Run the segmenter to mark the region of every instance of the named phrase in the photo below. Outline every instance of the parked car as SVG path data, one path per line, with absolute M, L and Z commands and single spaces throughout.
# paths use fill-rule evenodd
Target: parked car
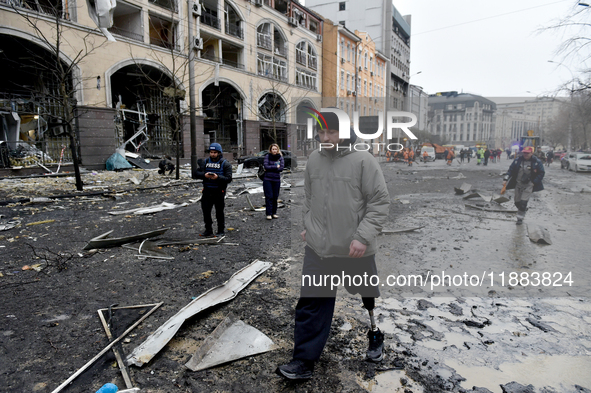
M 264 165 L 264 156 L 270 153 L 266 151 L 261 151 L 251 156 L 244 156 L 237 159 L 238 164 L 244 164 L 244 168 L 254 168 Z M 282 156 L 283 154 L 285 168 L 293 170 L 297 167 L 297 158 L 292 155 L 291 151 L 281 150 Z
M 578 172 L 580 171 L 591 172 L 591 152 L 570 152 L 562 158 L 561 163 L 561 168 Z

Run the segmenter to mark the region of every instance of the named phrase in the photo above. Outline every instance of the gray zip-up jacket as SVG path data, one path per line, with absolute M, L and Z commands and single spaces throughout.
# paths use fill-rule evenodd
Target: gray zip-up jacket
M 351 150 L 340 150 L 335 154 L 326 150 L 316 150 L 310 156 L 306 166 L 305 177 L 304 225 L 306 232 L 306 243 L 321 257 L 348 257 L 351 240 L 355 239 L 368 246 L 364 256 L 376 254 L 376 239 L 388 217 L 390 200 L 384 177 L 378 162 L 369 152 Z M 350 139 L 339 146 L 349 145 Z

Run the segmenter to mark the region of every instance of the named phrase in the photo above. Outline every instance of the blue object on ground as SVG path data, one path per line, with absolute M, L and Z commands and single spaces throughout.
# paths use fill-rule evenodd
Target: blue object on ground
M 117 386 L 111 383 L 108 383 L 104 385 L 95 393 L 115 393 L 119 390 Z

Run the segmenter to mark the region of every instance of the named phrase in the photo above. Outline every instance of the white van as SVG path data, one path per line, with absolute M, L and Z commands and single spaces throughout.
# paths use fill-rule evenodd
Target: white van
M 423 157 L 423 153 L 426 151 L 428 155 L 427 157 L 427 161 L 435 161 L 436 156 L 435 153 L 435 148 L 430 146 L 423 146 L 421 149 L 420 156 L 420 160 L 423 161 L 424 161 Z

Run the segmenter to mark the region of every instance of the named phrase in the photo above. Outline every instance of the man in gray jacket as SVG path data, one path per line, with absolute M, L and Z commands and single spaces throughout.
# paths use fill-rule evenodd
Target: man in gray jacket
M 350 140 L 339 139 L 338 119 L 334 113 L 322 113 L 328 126 L 319 132 L 320 148 L 310 155 L 305 172 L 304 230 L 301 235 L 306 244 L 302 276 L 301 292 L 295 313 L 294 348 L 292 361 L 277 368 L 276 372 L 282 377 L 293 380 L 312 378 L 314 363 L 318 360 L 327 341 L 334 312 L 336 291 L 335 281 L 325 281 L 326 277 L 342 277 L 342 284 L 351 294 L 361 294 L 365 308 L 369 311 L 371 327 L 368 332 L 369 346 L 367 353 L 368 360 L 378 362 L 383 358 L 384 336 L 376 326 L 373 314 L 375 298 L 379 296 L 375 258 L 376 238 L 387 219 L 389 208 L 389 196 L 383 174 L 377 160 L 368 152 L 354 150 L 356 135 L 350 131 Z M 365 276 L 367 280 L 354 280 Z

